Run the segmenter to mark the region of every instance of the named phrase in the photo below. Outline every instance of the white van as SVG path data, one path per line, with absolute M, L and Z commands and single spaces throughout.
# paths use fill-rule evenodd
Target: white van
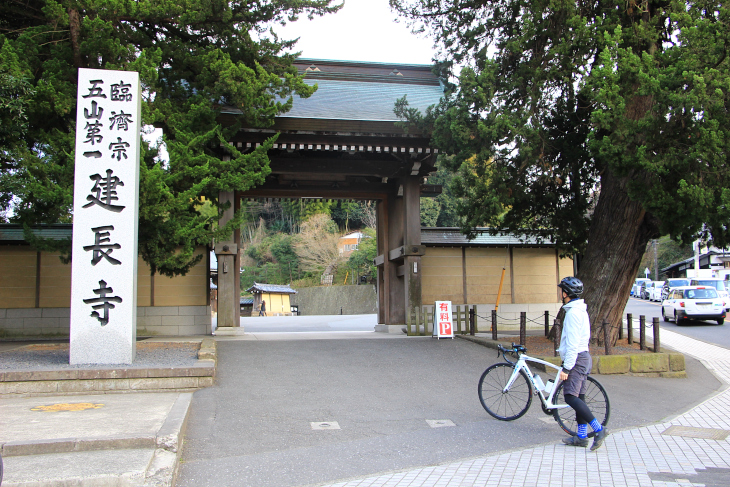
M 699 286 L 712 287 L 716 289 L 719 297 L 723 299 L 726 311 L 730 311 L 730 295 L 726 286 L 726 281 L 722 279 L 716 278 L 693 278 L 689 281 L 691 286 Z

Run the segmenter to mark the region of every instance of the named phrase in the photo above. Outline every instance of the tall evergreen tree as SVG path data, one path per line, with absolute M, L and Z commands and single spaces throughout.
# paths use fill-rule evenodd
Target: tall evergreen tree
M 29 224 L 71 221 L 77 77 L 78 67 L 139 71 L 144 94 L 142 123 L 161 128 L 170 162 L 161 161 L 154 150 L 144 147 L 140 175 L 140 253 L 155 272 L 170 275 L 184 273 L 199 260 L 194 257 L 195 246 L 227 233 L 240 223 L 237 217 L 223 229 L 214 226 L 215 217 L 196 211 L 205 199 L 217 210 L 219 191 L 244 190 L 262 182 L 269 171 L 267 152 L 275 138 L 268 140 L 251 153 L 242 153 L 226 142 L 244 124 L 268 127 L 276 116 L 290 109 L 293 96 L 309 97 L 315 89 L 306 85 L 292 66 L 294 41 L 280 40 L 270 28 L 305 15 L 314 16 L 338 10 L 333 0 L 272 0 L 264 2 L 245 0 L 138 0 L 6 0 L 0 3 L 0 73 L 28 78 L 27 126 L 19 147 L 0 146 L 4 158 L 0 176 L 0 203 L 13 206 L 13 221 Z M 225 127 L 219 116 L 223 106 L 240 111 Z
M 648 240 L 666 233 L 685 243 L 700 236 L 722 248 L 730 244 L 730 172 L 728 166 L 730 139 L 730 8 L 715 0 L 645 0 L 588 2 L 572 0 L 390 0 L 391 5 L 420 29 L 430 32 L 441 45 L 443 61 L 463 66 L 453 95 L 432 113 L 411 119 L 431 127 L 437 146 L 454 155 L 452 167 L 460 179 L 459 193 L 469 203 L 461 207 L 466 229 L 481 225 L 553 238 L 565 253 L 583 253 L 579 275 L 586 285 L 585 295 L 595 330 L 605 320 L 618 324 Z M 403 105 L 402 113 L 414 115 Z

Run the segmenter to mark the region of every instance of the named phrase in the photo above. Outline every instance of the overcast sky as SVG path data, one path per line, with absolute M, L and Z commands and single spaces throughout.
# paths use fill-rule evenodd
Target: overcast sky
M 414 35 L 404 23 L 395 23 L 396 14 L 389 9 L 388 0 L 345 0 L 345 6 L 337 13 L 318 17 L 311 21 L 305 18 L 283 28 L 279 26 L 274 30 L 282 37 L 288 39 L 300 37 L 295 50 L 302 51 L 302 57 L 319 59 L 424 64 L 431 64 L 434 53 L 432 40 Z

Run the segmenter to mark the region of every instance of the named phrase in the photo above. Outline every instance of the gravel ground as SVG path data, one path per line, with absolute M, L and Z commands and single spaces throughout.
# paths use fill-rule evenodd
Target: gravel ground
M 112 365 L 108 364 L 98 365 L 69 365 L 69 344 L 51 344 L 29 345 L 21 348 L 0 352 L 0 370 L 46 370 L 69 369 L 110 369 L 122 367 L 127 368 L 152 368 L 185 367 L 194 365 L 197 360 L 197 354 L 200 344 L 196 342 L 138 342 L 135 361 L 130 365 L 124 364 Z

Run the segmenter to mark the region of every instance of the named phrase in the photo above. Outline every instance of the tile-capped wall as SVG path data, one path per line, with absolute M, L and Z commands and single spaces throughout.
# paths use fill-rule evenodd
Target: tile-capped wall
M 157 306 L 155 307 L 137 307 L 137 336 L 164 336 L 207 335 L 211 334 L 211 306 Z M 0 338 L 20 339 L 45 338 L 65 338 L 69 336 L 70 322 L 70 313 L 69 308 L 32 308 L 10 309 L 0 308 Z

